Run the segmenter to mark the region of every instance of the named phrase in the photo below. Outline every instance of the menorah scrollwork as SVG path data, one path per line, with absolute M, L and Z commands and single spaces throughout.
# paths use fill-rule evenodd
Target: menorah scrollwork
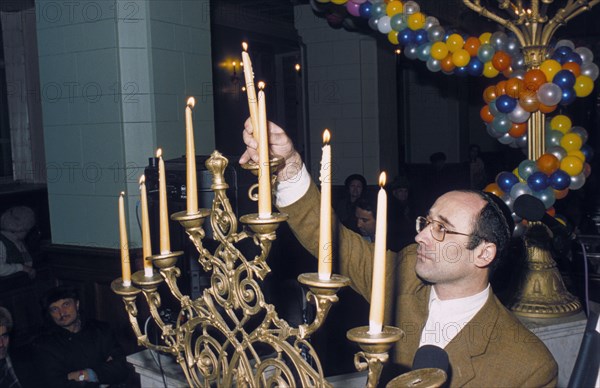
M 301 274 L 298 281 L 309 288 L 306 298 L 315 306 L 315 318 L 312 322 L 293 327 L 278 315 L 274 306 L 266 302 L 260 283 L 270 271 L 267 261 L 279 224 L 286 221 L 288 215 L 276 213 L 265 219 L 253 213 L 239 218 L 244 227 L 238 232 L 238 221 L 225 192 L 229 187 L 223 176 L 229 161 L 216 150 L 207 161 L 206 166 L 212 174 L 214 198 L 211 209 L 200 209 L 194 215 L 181 211 L 170 216 L 182 225 L 199 254 L 198 260 L 204 270 L 211 273 L 211 284 L 198 298 L 193 299 L 181 292 L 176 281 L 182 273 L 175 263 L 184 252 L 170 252 L 152 256 L 153 265 L 159 270 L 149 277 L 141 270 L 132 275 L 132 286 L 124 286 L 121 277 L 112 282 L 112 290 L 122 297 L 130 324 L 139 344 L 149 349 L 172 355 L 181 367 L 190 386 L 227 386 L 272 387 L 297 386 L 328 387 L 318 355 L 309 341 L 310 337 L 325 321 L 332 304 L 338 301 L 337 291 L 349 284 L 349 278 L 335 274 L 328 280 L 320 280 L 317 274 Z M 152 318 L 160 330 L 162 344 L 153 344 L 140 327 L 136 302 L 138 294 L 143 294 Z M 181 309 L 175 323 L 165 323 L 160 315 L 161 299 L 157 288 L 164 283 L 180 304 Z M 205 246 L 206 232 L 202 226 L 207 218 L 210 222 L 214 239 L 219 243 L 213 253 Z M 249 257 L 237 247 L 242 240 L 251 240 L 256 249 L 255 257 Z M 376 368 L 384 359 L 369 363 L 369 368 Z M 276 161 L 274 167 L 281 163 Z

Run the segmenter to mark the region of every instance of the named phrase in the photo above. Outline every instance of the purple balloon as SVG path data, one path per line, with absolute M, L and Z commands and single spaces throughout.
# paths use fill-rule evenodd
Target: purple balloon
M 346 4 L 346 9 L 349 14 L 353 16 L 358 17 L 360 16 L 360 4 L 352 1 L 348 1 Z

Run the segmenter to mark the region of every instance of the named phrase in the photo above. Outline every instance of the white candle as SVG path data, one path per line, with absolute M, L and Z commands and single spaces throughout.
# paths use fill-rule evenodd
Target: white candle
M 121 191 L 118 201 L 119 221 L 120 243 L 121 258 L 122 270 L 122 280 L 124 286 L 131 286 L 131 272 L 129 250 L 128 244 L 127 229 L 125 214 L 124 197 L 125 193 Z
M 369 334 L 377 334 L 382 332 L 384 313 L 385 280 L 386 248 L 387 218 L 387 195 L 384 188 L 386 181 L 386 173 L 382 172 L 379 178 L 380 189 L 378 194 L 377 203 L 376 225 L 375 238 L 374 257 L 370 306 L 369 327 Z
M 194 134 L 192 116 L 192 110 L 195 105 L 195 99 L 191 96 L 187 101 L 187 105 L 185 109 L 186 133 L 186 186 L 187 208 L 187 214 L 196 214 L 198 211 L 197 184 L 196 169 L 196 159 L 194 139 Z
M 323 140 L 322 155 L 320 171 L 321 192 L 320 213 L 320 225 L 319 244 L 318 267 L 318 275 L 320 280 L 328 280 L 331 278 L 332 266 L 332 228 L 331 221 L 332 217 L 331 196 L 331 147 L 329 143 L 330 139 L 330 134 L 327 128 L 323 133 Z
M 269 164 L 269 154 L 267 122 L 266 109 L 266 105 L 264 89 L 264 82 L 259 82 L 258 107 L 259 148 L 259 177 L 258 210 L 259 218 L 271 218 L 271 178 Z
M 144 268 L 144 273 L 146 277 L 152 277 L 153 275 L 152 263 L 150 259 L 152 255 L 151 247 L 151 243 L 148 208 L 146 185 L 145 184 L 145 176 L 141 175 L 139 182 L 140 186 L 139 186 L 141 198 L 141 216 L 142 248 Z
M 254 138 L 258 141 L 259 137 L 258 128 L 259 127 L 258 120 L 258 111 L 257 100 L 254 82 L 254 75 L 251 62 L 250 57 L 247 51 L 248 47 L 247 43 L 243 41 L 242 45 L 243 49 L 242 54 L 242 59 L 245 81 L 247 97 Z
M 159 214 L 160 236 L 160 254 L 166 254 L 170 253 L 170 241 L 169 222 L 167 201 L 166 180 L 165 165 L 162 156 L 162 150 L 159 148 L 156 153 L 156 156 L 159 160 L 158 164 L 159 178 Z

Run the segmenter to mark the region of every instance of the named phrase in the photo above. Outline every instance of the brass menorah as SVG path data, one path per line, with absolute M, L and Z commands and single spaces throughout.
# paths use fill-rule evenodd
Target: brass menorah
M 182 274 L 176 264 L 183 251 L 151 256 L 153 264 L 159 270 L 150 277 L 140 270 L 132 275 L 132 285 L 126 287 L 120 277 L 112 282 L 112 291 L 122 296 L 131 326 L 139 344 L 149 349 L 172 355 L 181 367 L 189 385 L 195 387 L 203 386 L 294 387 L 328 387 L 319 358 L 309 341 L 310 336 L 324 324 L 333 303 L 338 302 L 337 291 L 349 284 L 349 278 L 335 274 L 328 280 L 320 280 L 317 273 L 306 273 L 298 277 L 299 282 L 308 287 L 307 300 L 316 306 L 314 322 L 293 327 L 279 317 L 273 305 L 266 302 L 260 283 L 270 271 L 267 260 L 278 226 L 287 219 L 287 214 L 275 213 L 265 219 L 253 213 L 239 218 L 244 227 L 238 232 L 238 222 L 226 194 L 228 187 L 223 175 L 229 161 L 216 150 L 205 163 L 213 178 L 211 188 L 214 192 L 213 209 L 200 209 L 194 214 L 179 212 L 170 216 L 184 227 L 199 254 L 198 259 L 204 270 L 211 273 L 211 285 L 195 300 L 180 291 L 176 279 Z M 367 386 L 375 388 L 390 347 L 401 338 L 402 332 L 398 328 L 386 326 L 381 334 L 369 335 L 364 327 L 351 330 L 347 336 L 359 344 L 363 350 L 356 355 L 356 368 L 369 371 Z M 137 295 L 144 294 L 152 318 L 160 329 L 164 344 L 153 344 L 141 330 L 138 320 Z M 179 302 L 181 309 L 174 324 L 165 323 L 160 315 L 161 299 L 157 288 L 164 282 Z M 206 235 L 203 225 L 207 218 L 210 222 L 214 237 L 219 243 L 213 254 L 203 245 Z M 247 258 L 236 244 L 249 238 L 259 250 L 254 258 Z M 276 169 L 282 160 L 275 158 L 271 162 Z M 250 164 L 245 167 L 256 173 L 258 168 Z M 255 197 L 250 190 L 250 198 Z

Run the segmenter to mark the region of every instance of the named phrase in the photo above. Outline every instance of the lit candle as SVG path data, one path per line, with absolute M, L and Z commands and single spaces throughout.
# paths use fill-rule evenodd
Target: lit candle
M 127 231 L 127 227 L 125 218 L 125 214 L 124 197 L 125 193 L 121 192 L 118 200 L 119 220 L 120 244 L 121 255 L 122 273 L 122 280 L 124 286 L 131 286 L 131 272 L 129 251 L 128 242 Z
M 169 222 L 167 201 L 166 182 L 166 177 L 164 161 L 162 157 L 162 149 L 159 148 L 156 153 L 156 156 L 159 160 L 158 164 L 159 178 L 159 214 L 160 236 L 160 254 L 166 254 L 170 253 L 170 243 Z
M 249 55 L 247 51 L 248 47 L 247 43 L 243 41 L 242 45 L 243 49 L 242 54 L 242 60 L 244 72 L 245 82 L 245 87 L 247 95 L 250 117 L 253 129 L 254 138 L 258 141 L 259 137 L 258 128 L 259 127 L 258 120 L 258 111 L 257 100 L 254 82 L 254 77 L 251 60 Z
M 268 136 L 267 128 L 266 105 L 264 90 L 265 85 L 263 81 L 259 83 L 258 106 L 258 117 L 259 139 L 259 179 L 258 208 L 259 218 L 271 218 L 271 180 L 269 165 L 269 159 Z
M 152 261 L 149 259 L 152 254 L 151 249 L 151 244 L 148 209 L 147 194 L 144 175 L 141 175 L 139 182 L 140 186 L 139 186 L 141 197 L 141 216 L 142 248 L 144 268 L 144 273 L 146 277 L 153 277 Z
M 191 96 L 187 101 L 187 105 L 185 109 L 186 131 L 186 175 L 187 179 L 186 183 L 187 211 L 188 214 L 196 214 L 198 211 L 197 184 L 196 169 L 196 160 L 194 138 L 192 115 L 192 110 L 195 105 L 195 99 Z
M 331 221 L 332 217 L 331 196 L 331 148 L 329 144 L 330 138 L 329 130 L 325 129 L 323 133 L 323 143 L 321 164 L 320 173 L 321 191 L 320 214 L 319 254 L 318 261 L 318 273 L 319 279 L 324 280 L 330 279 L 332 270 L 332 228 Z
M 369 334 L 376 334 L 381 333 L 383 327 L 384 307 L 385 277 L 386 251 L 387 215 L 387 195 L 384 188 L 386 181 L 386 173 L 382 172 L 379 178 L 380 189 L 378 194 L 377 203 L 376 225 L 375 236 L 374 258 L 372 280 L 372 286 L 370 304 L 369 329 Z

